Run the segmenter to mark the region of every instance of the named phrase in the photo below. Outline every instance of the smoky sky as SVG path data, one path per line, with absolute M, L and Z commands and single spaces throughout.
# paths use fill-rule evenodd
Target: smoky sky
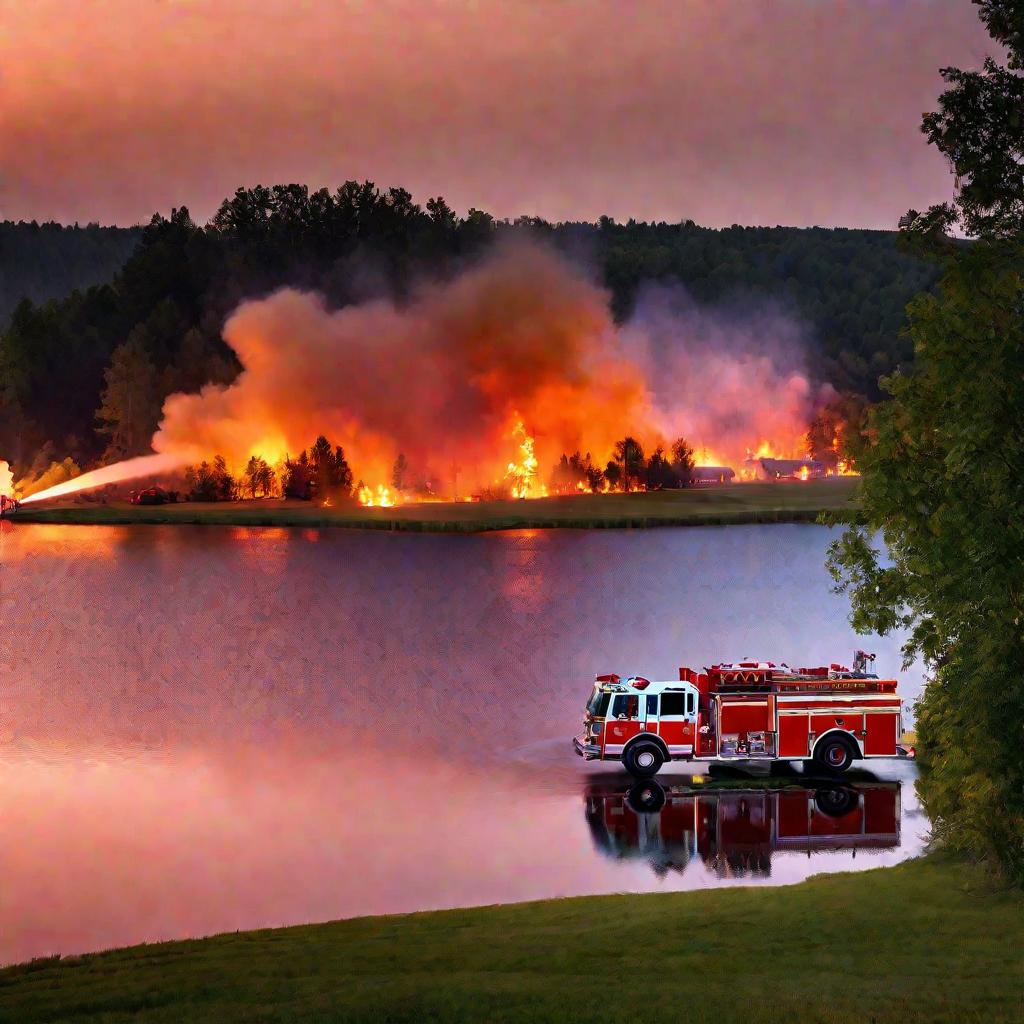
M 441 193 L 458 211 L 479 207 L 500 216 L 535 214 L 554 220 L 611 217 L 733 223 L 891 227 L 907 208 L 946 199 L 952 190 L 948 169 L 919 133 L 920 114 L 935 107 L 942 65 L 976 66 L 992 48 L 968 0 L 651 0 L 627 4 L 618 0 L 349 0 L 0 0 L 0 217 L 129 224 L 184 203 L 203 220 L 239 185 L 300 181 L 319 187 L 354 178 L 407 187 L 419 201 Z

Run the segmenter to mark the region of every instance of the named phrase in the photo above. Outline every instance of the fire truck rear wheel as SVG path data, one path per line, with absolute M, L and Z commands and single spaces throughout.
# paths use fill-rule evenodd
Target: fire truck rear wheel
M 653 778 L 635 784 L 629 791 L 628 796 L 629 804 L 636 813 L 655 813 L 661 810 L 664 805 L 666 796 L 665 791 Z
M 628 748 L 622 760 L 628 772 L 636 777 L 643 778 L 650 777 L 656 774 L 664 762 L 664 758 L 660 748 L 653 742 L 639 742 Z
M 819 768 L 823 769 L 827 772 L 836 774 L 845 772 L 853 763 L 854 755 L 848 742 L 839 737 L 828 737 L 822 741 L 814 751 L 814 760 Z

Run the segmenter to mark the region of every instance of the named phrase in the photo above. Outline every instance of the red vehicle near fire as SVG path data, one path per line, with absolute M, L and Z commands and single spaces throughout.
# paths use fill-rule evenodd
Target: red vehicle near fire
M 836 773 L 846 772 L 855 760 L 908 756 L 898 743 L 902 733 L 902 702 L 896 693 L 897 682 L 867 672 L 875 656 L 856 651 L 853 670 L 841 665 L 792 669 L 784 664 L 748 661 L 715 665 L 700 672 L 680 667 L 678 681 L 656 682 L 640 677 L 598 676 L 586 708 L 583 735 L 574 738 L 575 751 L 586 760 L 619 760 L 636 777 L 652 777 L 667 761 L 682 760 L 722 762 L 807 760 L 816 769 Z

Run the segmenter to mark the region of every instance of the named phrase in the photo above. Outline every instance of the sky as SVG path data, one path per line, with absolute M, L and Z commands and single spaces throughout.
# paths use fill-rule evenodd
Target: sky
M 949 198 L 953 187 L 946 164 L 919 132 L 921 113 L 935 108 L 942 65 L 975 66 L 995 48 L 966 0 L 346 0 L 0 0 L 0 218 L 132 224 L 184 204 L 203 221 L 239 186 L 293 182 L 335 187 L 348 178 L 407 188 L 419 203 L 440 194 L 461 214 L 473 206 L 505 218 L 529 213 L 553 220 L 597 219 L 693 220 L 712 227 L 740 223 L 893 228 L 903 212 Z

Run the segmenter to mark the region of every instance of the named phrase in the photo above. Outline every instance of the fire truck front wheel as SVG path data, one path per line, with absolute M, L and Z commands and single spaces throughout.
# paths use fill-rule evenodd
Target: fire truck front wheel
M 657 773 L 664 762 L 664 756 L 659 746 L 651 741 L 640 741 L 627 748 L 623 755 L 623 764 L 627 771 L 636 777 L 643 778 L 651 777 Z
M 849 742 L 840 737 L 827 737 L 819 743 L 814 752 L 814 761 L 818 767 L 830 773 L 842 773 L 848 770 L 854 761 L 854 753 Z

